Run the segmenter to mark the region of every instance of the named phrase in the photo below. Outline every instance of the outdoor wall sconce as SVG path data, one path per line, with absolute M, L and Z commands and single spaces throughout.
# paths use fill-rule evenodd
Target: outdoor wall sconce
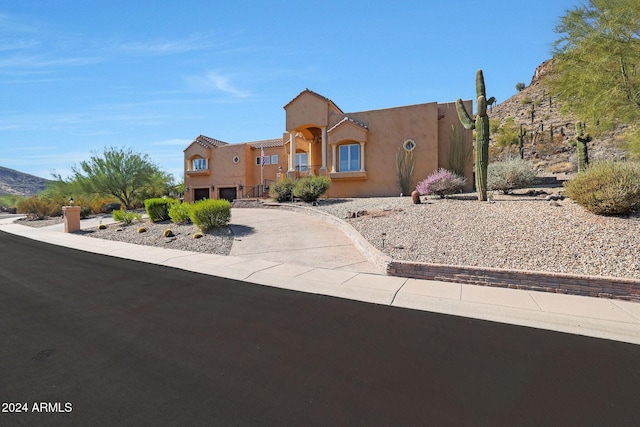
M 383 232 L 384 233 L 381 233 L 382 243 L 382 247 L 384 250 L 385 242 L 385 241 L 387 237 L 387 233 Z
M 211 190 L 214 190 L 215 186 L 212 185 L 211 188 Z
M 185 191 L 189 191 L 190 187 L 187 186 L 185 189 Z

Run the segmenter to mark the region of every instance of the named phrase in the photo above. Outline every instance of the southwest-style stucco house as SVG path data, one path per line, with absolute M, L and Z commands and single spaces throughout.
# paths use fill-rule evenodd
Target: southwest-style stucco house
M 285 106 L 286 118 L 285 131 L 281 138 L 231 144 L 200 135 L 184 150 L 185 170 L 185 202 L 206 198 L 223 198 L 230 199 L 260 196 L 270 184 L 286 175 L 294 178 L 310 174 L 328 176 L 332 181 L 326 197 L 364 197 L 400 195 L 395 161 L 398 150 L 413 150 L 416 161 L 414 179 L 417 182 L 441 167 L 448 168 L 452 126 L 454 126 L 468 149 L 472 149 L 472 133 L 462 127 L 458 120 L 455 103 L 430 103 L 359 112 L 345 113 L 330 99 L 306 89 Z M 471 190 L 473 183 L 471 161 L 465 171 L 467 190 Z M 466 107 L 471 110 L 471 101 L 465 101 Z

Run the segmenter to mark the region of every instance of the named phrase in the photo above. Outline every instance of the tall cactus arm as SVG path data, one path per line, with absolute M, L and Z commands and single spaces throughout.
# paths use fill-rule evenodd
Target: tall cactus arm
M 459 119 L 463 126 L 467 129 L 474 129 L 475 125 L 474 121 L 470 116 L 466 110 L 462 101 L 459 97 L 456 101 L 456 108 L 458 115 Z
M 484 81 L 483 73 L 481 69 L 478 69 L 476 73 L 476 95 L 478 99 L 481 95 L 482 96 L 486 98 L 485 82 Z

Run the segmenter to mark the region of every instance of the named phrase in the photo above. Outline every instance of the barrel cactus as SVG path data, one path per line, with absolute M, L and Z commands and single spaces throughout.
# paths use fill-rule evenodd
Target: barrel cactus
M 476 187 L 479 201 L 487 201 L 487 175 L 489 143 L 489 119 L 487 113 L 487 105 L 495 102 L 494 96 L 487 100 L 483 73 L 480 68 L 476 73 L 477 114 L 474 121 L 466 110 L 462 101 L 459 97 L 456 101 L 456 107 L 460 121 L 466 129 L 475 129 L 475 173 Z

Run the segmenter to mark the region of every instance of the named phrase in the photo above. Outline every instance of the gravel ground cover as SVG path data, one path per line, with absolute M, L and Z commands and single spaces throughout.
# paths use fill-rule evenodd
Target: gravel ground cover
M 202 238 L 194 238 L 194 234 L 200 231 L 194 224 L 174 224 L 169 221 L 154 223 L 144 219 L 141 223 L 136 221 L 128 225 L 116 224 L 109 224 L 102 230 L 96 227 L 83 230 L 76 233 L 90 237 L 125 242 L 135 244 L 168 248 L 187 251 L 223 255 L 229 255 L 234 237 L 229 226 L 202 233 Z M 44 220 L 27 221 L 23 220 L 20 224 L 36 227 L 42 227 L 62 223 L 63 217 L 57 217 Z M 175 236 L 165 237 L 163 232 L 169 228 Z M 139 231 L 140 227 L 144 227 L 146 231 L 141 233 Z
M 547 193 L 555 193 L 558 189 L 543 190 L 541 195 L 528 195 L 522 190 L 516 195 L 493 194 L 493 202 L 478 202 L 473 193 L 444 199 L 422 197 L 423 203 L 414 205 L 409 197 L 334 199 L 321 200 L 317 206 L 301 204 L 344 219 L 374 246 L 396 260 L 457 265 L 461 265 L 632 278 L 640 279 L 640 214 L 623 217 L 604 217 L 591 214 L 570 200 L 549 201 L 545 199 Z M 87 236 L 190 251 L 227 255 L 231 250 L 233 235 L 229 227 L 205 233 L 202 239 L 194 239 L 193 234 L 198 231 L 194 225 L 178 225 L 167 222 L 154 224 L 147 222 L 121 226 L 122 231 L 116 231 L 119 226 L 110 224 L 106 230 L 91 229 L 82 232 Z M 41 226 L 50 225 L 62 219 L 40 221 L 24 221 L 24 225 Z M 246 202 L 235 207 L 261 207 L 259 202 Z M 176 237 L 166 238 L 162 234 L 166 228 L 171 228 Z M 136 232 L 141 224 L 148 229 L 144 234 Z M 382 233 L 387 233 L 383 244 Z
M 617 277 L 640 278 L 640 215 L 621 217 L 604 217 L 591 214 L 570 200 L 548 201 L 544 193 L 538 196 L 516 195 L 493 195 L 493 202 L 479 202 L 472 196 L 458 196 L 445 199 L 429 198 L 421 204 L 414 205 L 408 197 L 325 200 L 315 208 L 347 220 L 368 242 L 394 259 L 418 262 L 528 270 Z M 382 233 L 387 233 L 383 246 Z
M 231 251 L 234 235 L 229 227 L 223 227 L 205 232 L 201 232 L 194 224 L 176 224 L 166 221 L 155 223 L 145 221 L 141 222 L 135 222 L 128 225 L 114 224 L 108 225 L 106 229 L 92 228 L 79 232 L 87 236 L 142 245 L 161 247 L 180 250 L 221 255 L 228 255 Z M 172 230 L 173 236 L 165 238 L 164 233 L 168 229 Z M 194 235 L 199 232 L 203 235 L 199 238 L 195 238 Z M 145 228 L 145 232 L 139 233 L 140 226 Z

